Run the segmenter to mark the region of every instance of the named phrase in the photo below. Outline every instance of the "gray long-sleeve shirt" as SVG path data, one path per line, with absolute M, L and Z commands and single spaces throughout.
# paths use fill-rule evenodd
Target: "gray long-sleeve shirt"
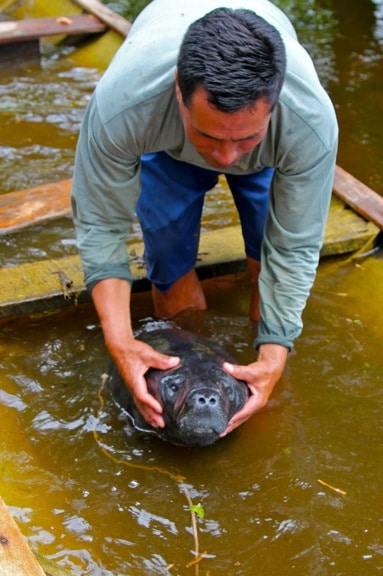
M 251 9 L 278 29 L 284 42 L 287 56 L 287 73 L 278 103 L 273 111 L 267 134 L 260 144 L 225 171 L 232 174 L 244 174 L 256 172 L 267 166 L 276 168 L 270 195 L 270 209 L 266 224 L 262 248 L 260 280 L 261 314 L 256 345 L 268 342 L 282 344 L 290 349 L 302 328 L 302 313 L 315 277 L 331 195 L 337 145 L 337 124 L 333 106 L 319 81 L 310 57 L 298 41 L 293 27 L 285 15 L 268 0 L 153 0 L 137 18 L 128 36 L 100 81 L 92 97 L 84 118 L 77 147 L 72 196 L 73 213 L 86 284 L 90 290 L 100 279 L 116 277 L 131 281 L 126 243 L 140 192 L 140 155 L 165 149 L 173 158 L 211 169 L 186 138 L 175 94 L 174 74 L 180 43 L 189 24 L 206 13 L 219 6 Z

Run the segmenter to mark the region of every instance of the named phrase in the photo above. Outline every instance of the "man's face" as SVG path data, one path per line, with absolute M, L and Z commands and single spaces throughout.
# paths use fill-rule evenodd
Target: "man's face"
M 187 108 L 182 101 L 182 96 L 176 81 L 176 89 L 180 112 L 187 138 L 193 145 L 196 150 L 211 167 L 223 170 L 233 165 L 243 156 L 258 145 L 266 134 L 271 115 L 267 102 L 263 99 L 259 100 L 254 106 L 235 113 L 222 112 L 213 107 L 207 100 L 208 93 L 203 87 L 199 87 L 193 94 Z

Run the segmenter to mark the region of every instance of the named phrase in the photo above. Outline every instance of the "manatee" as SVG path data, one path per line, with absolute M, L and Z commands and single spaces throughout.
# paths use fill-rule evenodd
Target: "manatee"
M 112 364 L 108 378 L 108 386 L 117 404 L 128 416 L 137 430 L 152 433 L 164 440 L 183 446 L 206 446 L 215 442 L 226 429 L 231 417 L 243 407 L 249 395 L 249 390 L 245 382 L 233 378 L 221 368 L 224 361 L 235 363 L 235 359 L 216 343 L 186 330 L 175 328 L 164 328 L 140 333 L 137 337 L 162 353 L 180 357 L 181 363 L 178 367 L 168 370 L 149 369 L 145 376 L 149 392 L 163 405 L 163 416 L 166 428 L 155 428 L 146 422 L 136 407 L 130 392 L 124 383 L 117 369 L 116 365 Z

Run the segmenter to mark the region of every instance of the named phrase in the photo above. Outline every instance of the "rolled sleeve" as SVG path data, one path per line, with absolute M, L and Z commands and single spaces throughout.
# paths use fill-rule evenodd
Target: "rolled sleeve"
M 96 96 L 93 95 L 82 124 L 77 149 L 72 191 L 72 207 L 77 239 L 77 245 L 84 271 L 84 277 L 88 290 L 91 290 L 98 281 L 106 278 L 117 277 L 132 281 L 126 242 L 134 217 L 136 204 L 140 190 L 140 161 L 138 156 L 126 149 L 121 150 L 115 140 L 113 128 L 103 123 L 98 112 Z
M 295 339 L 299 336 L 302 330 L 302 314 L 316 275 L 331 197 L 337 145 L 337 133 L 334 132 L 334 138 L 331 146 L 327 149 L 317 143 L 316 155 L 308 168 L 294 174 L 288 174 L 276 169 L 271 190 L 269 215 L 266 223 L 261 258 L 262 265 L 259 280 L 261 303 L 261 318 L 258 329 L 258 334 L 254 344 L 256 348 L 265 343 L 278 343 L 291 350 Z

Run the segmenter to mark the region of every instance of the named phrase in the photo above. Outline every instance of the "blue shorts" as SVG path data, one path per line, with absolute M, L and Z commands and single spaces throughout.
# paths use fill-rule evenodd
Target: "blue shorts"
M 197 259 L 200 231 L 200 224 L 205 194 L 217 184 L 219 174 L 215 171 L 201 168 L 172 158 L 164 152 L 143 155 L 141 159 L 142 173 L 142 191 L 136 207 L 137 214 L 143 233 L 145 248 L 144 254 L 147 270 L 147 276 L 160 292 L 166 291 L 181 277 L 194 268 Z M 261 172 L 241 176 L 225 175 L 240 217 L 246 255 L 256 260 L 260 260 L 260 251 L 269 200 L 269 191 L 274 169 L 265 167 Z

